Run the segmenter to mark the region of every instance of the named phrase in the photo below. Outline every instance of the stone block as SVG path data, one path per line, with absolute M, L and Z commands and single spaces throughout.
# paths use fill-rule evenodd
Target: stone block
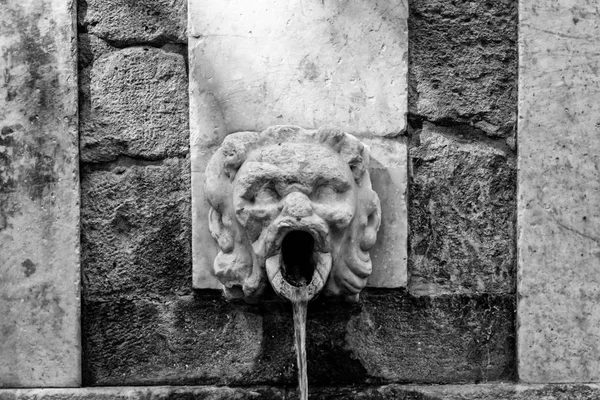
M 219 293 L 200 301 L 192 296 L 186 296 L 175 299 L 147 300 L 114 300 L 110 302 L 92 301 L 86 302 L 84 312 L 86 341 L 84 351 L 84 383 L 88 385 L 128 385 L 163 384 L 178 385 L 182 384 L 239 381 L 249 374 L 262 351 L 263 333 L 263 316 L 251 313 L 224 301 Z M 284 337 L 274 341 L 284 341 Z M 285 351 L 291 354 L 291 348 Z M 293 369 L 293 363 L 287 369 Z M 283 346 L 276 346 L 281 350 Z
M 3 61 L 0 73 L 0 387 L 76 386 L 80 384 L 80 365 L 79 224 L 79 163 L 78 159 L 76 45 L 73 2 L 64 0 L 3 2 L 0 29 L 0 57 Z
M 139 1 L 107 0 L 80 0 L 78 6 L 78 23 L 87 30 L 87 32 L 111 43 L 120 46 L 147 44 L 160 45 L 167 43 L 186 43 L 187 9 L 187 0 L 149 0 Z
M 153 160 L 168 157 L 184 155 L 189 151 L 187 76 L 184 58 L 179 54 L 151 47 L 132 47 L 106 54 L 95 61 L 89 71 L 89 81 L 82 79 L 83 87 L 79 90 L 83 95 L 80 112 L 81 120 L 81 157 L 83 162 L 95 162 L 113 160 L 120 155 Z
M 454 2 L 442 0 L 415 0 L 410 2 L 409 36 L 410 40 L 409 58 L 411 79 L 410 96 L 413 100 L 409 106 L 410 113 L 418 118 L 441 123 L 449 121 L 474 125 L 491 137 L 513 137 L 516 121 L 517 75 L 517 41 L 518 25 L 517 0 L 497 1 L 462 1 Z
M 516 256 L 514 243 L 516 196 L 516 157 L 502 140 L 488 141 L 478 130 L 467 127 L 438 127 L 425 122 L 419 138 L 420 142 L 411 148 L 412 180 L 410 187 L 410 222 L 411 230 L 409 241 L 411 256 L 409 263 L 409 289 L 413 294 L 430 295 L 445 293 L 514 293 Z
M 505 383 L 498 384 L 456 385 L 404 385 L 400 384 L 334 387 L 330 386 L 318 387 L 309 387 L 310 399 L 333 400 L 385 400 L 389 399 L 404 400 L 550 400 L 585 400 L 599 398 L 600 388 L 594 384 L 564 385 L 528 385 Z M 279 400 L 295 398 L 297 391 L 292 388 L 280 388 L 261 386 L 243 387 L 211 386 L 162 387 L 151 386 L 146 387 L 136 387 L 89 388 L 73 389 L 58 389 L 0 390 L 0 400 L 171 400 L 188 399 L 227 400 L 231 399 L 242 400 L 260 399 L 269 400 Z
M 209 384 L 295 386 L 297 382 L 291 307 L 280 302 L 265 302 L 256 306 L 227 303 L 218 292 L 211 293 L 203 292 L 188 296 L 141 299 L 88 300 L 84 309 L 85 360 L 84 381 L 86 385 Z M 309 383 L 313 387 L 327 385 L 357 385 L 375 382 L 426 382 L 430 383 L 477 382 L 512 379 L 515 373 L 514 296 L 441 296 L 436 298 L 414 297 L 398 291 L 375 291 L 367 289 L 362 294 L 362 305 L 331 304 L 319 300 L 309 305 L 307 328 L 307 348 Z
M 126 297 L 143 297 L 177 293 L 188 293 L 191 289 L 191 255 L 190 240 L 191 234 L 189 184 L 189 159 L 170 159 L 153 162 L 143 162 L 123 158 L 116 162 L 100 166 L 88 165 L 83 167 L 81 192 L 82 214 L 82 248 L 83 280 L 86 299 Z
M 561 0 L 525 1 L 520 2 L 519 141 L 519 195 L 518 222 L 519 274 L 518 345 L 520 378 L 526 382 L 600 382 L 600 272 L 600 105 L 599 98 L 600 88 L 598 46 L 599 31 L 597 3 Z

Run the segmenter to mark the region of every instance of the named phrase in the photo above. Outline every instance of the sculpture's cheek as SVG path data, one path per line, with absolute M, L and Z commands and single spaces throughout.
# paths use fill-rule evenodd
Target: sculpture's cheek
M 355 207 L 354 203 L 349 198 L 348 200 L 334 203 L 335 204 L 325 204 L 315 203 L 313 206 L 316 214 L 325 220 L 328 224 L 328 225 L 337 229 L 344 229 L 348 227 L 354 217 Z
M 221 252 L 219 252 L 214 262 L 214 268 L 215 274 L 223 284 L 229 287 L 236 285 L 242 285 L 247 277 L 250 275 L 252 268 L 252 259 L 249 253 L 243 249 L 238 249 L 238 250 L 228 254 Z
M 276 204 L 256 206 L 258 205 L 245 204 L 247 205 L 236 208 L 236 217 L 240 224 L 246 231 L 251 241 L 256 240 L 260 235 L 261 231 L 273 221 L 280 214 L 280 207 Z

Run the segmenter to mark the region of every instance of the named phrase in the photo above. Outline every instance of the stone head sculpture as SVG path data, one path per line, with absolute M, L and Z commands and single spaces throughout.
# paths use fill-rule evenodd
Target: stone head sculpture
M 242 132 L 229 135 L 211 159 L 206 170 L 205 193 L 211 208 L 209 214 L 209 228 L 220 249 L 214 263 L 214 273 L 222 284 L 227 297 L 251 300 L 258 298 L 270 282 L 278 295 L 291 299 L 298 287 L 305 287 L 311 298 L 321 291 L 327 296 L 339 296 L 348 301 L 356 301 L 371 272 L 371 260 L 368 251 L 375 243 L 381 215 L 379 198 L 372 188 L 369 173 L 369 148 L 356 138 L 335 128 L 322 128 L 317 131 L 309 131 L 293 126 L 274 126 L 260 133 Z

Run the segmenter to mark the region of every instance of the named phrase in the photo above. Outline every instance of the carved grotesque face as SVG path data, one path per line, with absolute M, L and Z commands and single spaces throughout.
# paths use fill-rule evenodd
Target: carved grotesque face
M 372 270 L 368 250 L 373 246 L 380 220 L 380 208 L 377 196 L 371 187 L 367 169 L 368 149 L 354 137 L 334 129 L 324 129 L 311 133 L 296 127 L 273 127 L 260 134 L 244 133 L 230 135 L 212 159 L 207 169 L 206 192 L 211 205 L 210 228 L 221 250 L 215 261 L 215 274 L 224 285 L 226 295 L 233 297 L 257 298 L 269 281 L 277 293 L 289 299 L 296 288 L 307 286 L 311 297 L 323 289 L 325 294 L 342 296 L 354 302 Z

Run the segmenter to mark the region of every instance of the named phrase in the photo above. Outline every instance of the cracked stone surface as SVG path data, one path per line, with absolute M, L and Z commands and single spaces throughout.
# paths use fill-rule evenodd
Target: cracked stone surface
M 574 2 L 566 0 L 527 1 L 520 2 L 521 37 L 519 47 L 520 56 L 519 123 L 519 184 L 518 235 L 519 257 L 519 352 L 520 378 L 527 382 L 592 382 L 600 380 L 600 314 L 598 310 L 600 299 L 600 103 L 597 98 L 600 91 L 600 60 L 598 56 L 598 38 L 600 34 L 597 3 L 591 2 Z

